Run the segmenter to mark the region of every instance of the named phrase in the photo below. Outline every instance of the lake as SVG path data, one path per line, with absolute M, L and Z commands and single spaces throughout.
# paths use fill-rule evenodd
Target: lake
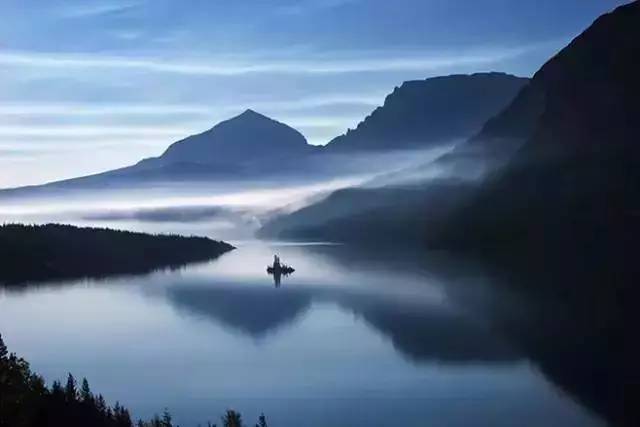
M 115 404 L 116 399 L 130 408 L 134 416 L 147 418 L 167 407 L 181 427 L 217 422 L 224 409 L 235 408 L 250 424 L 264 411 L 271 426 L 513 426 L 598 426 L 607 424 L 540 368 L 538 359 L 501 327 L 506 319 L 524 312 L 517 299 L 493 284 L 489 276 L 470 264 L 449 259 L 441 254 L 391 253 L 357 250 L 338 245 L 237 242 L 238 249 L 210 262 L 139 276 L 42 284 L 18 290 L 0 290 L 0 330 L 9 348 L 25 358 L 49 381 L 65 378 L 69 371 L 79 378 L 87 377 L 93 389 Z M 264 269 L 276 253 L 297 271 L 277 285 Z

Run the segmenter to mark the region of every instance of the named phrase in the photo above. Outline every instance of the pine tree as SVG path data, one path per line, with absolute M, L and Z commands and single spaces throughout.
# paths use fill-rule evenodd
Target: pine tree
M 166 408 L 165 407 L 162 418 L 162 427 L 173 427 L 172 422 L 172 418 L 170 414 Z
M 57 398 L 64 396 L 64 392 L 62 388 L 61 383 L 58 381 L 54 381 L 51 388 L 51 395 L 54 397 L 59 397 Z
M 107 406 L 106 402 L 104 398 L 100 393 L 96 399 L 96 403 L 95 404 L 96 408 L 100 414 L 105 415 L 107 410 Z
M 259 417 L 257 427 L 268 427 L 264 413 L 262 413 Z
M 222 423 L 223 427 L 243 427 L 243 425 L 240 413 L 233 410 L 229 409 L 226 413 L 222 418 Z
M 152 420 L 151 421 L 151 426 L 154 427 L 163 427 L 162 421 L 161 420 L 157 414 L 156 414 Z
M 77 388 L 76 384 L 77 384 L 75 379 L 71 373 L 69 373 L 68 376 L 67 382 L 65 388 L 65 397 L 68 403 L 69 402 L 73 402 L 77 400 L 78 395 Z
M 82 402 L 90 404 L 94 402 L 94 397 L 91 392 L 89 385 L 89 384 L 86 378 L 83 378 L 81 387 L 80 392 L 80 398 Z
M 2 336 L 0 333 L 0 360 L 5 361 L 7 358 L 8 354 L 8 350 L 2 338 Z

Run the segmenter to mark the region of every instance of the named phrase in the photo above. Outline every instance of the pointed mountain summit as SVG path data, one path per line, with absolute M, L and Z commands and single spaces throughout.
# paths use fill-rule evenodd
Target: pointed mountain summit
M 191 162 L 196 163 L 218 163 L 239 162 L 259 158 L 287 155 L 293 155 L 308 152 L 309 146 L 305 138 L 300 132 L 282 123 L 265 116 L 252 110 L 248 109 L 241 114 L 218 124 L 209 130 L 197 135 L 190 136 L 171 145 L 158 159 L 162 164 Z

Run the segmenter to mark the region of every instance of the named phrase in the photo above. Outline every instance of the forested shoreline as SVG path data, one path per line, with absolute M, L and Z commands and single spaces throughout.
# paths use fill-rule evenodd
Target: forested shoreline
M 163 268 L 175 268 L 191 262 L 205 261 L 219 256 L 234 249 L 233 245 L 203 237 L 187 237 L 176 235 L 154 235 L 142 233 L 101 228 L 83 228 L 70 225 L 53 224 L 39 225 L 5 224 L 0 227 L 0 285 L 18 285 L 24 282 L 91 277 L 104 277 L 109 275 L 146 273 Z

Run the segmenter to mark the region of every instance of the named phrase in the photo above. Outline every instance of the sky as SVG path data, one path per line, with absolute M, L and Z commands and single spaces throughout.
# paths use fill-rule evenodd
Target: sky
M 143 158 L 160 155 L 171 142 L 211 128 L 216 123 L 251 108 L 301 130 L 311 144 L 323 144 L 357 124 L 403 81 L 457 73 L 501 71 L 529 77 L 547 60 L 600 15 L 626 2 L 611 0 L 307 0 L 0 0 L 0 188 L 28 185 L 89 174 L 133 164 Z

